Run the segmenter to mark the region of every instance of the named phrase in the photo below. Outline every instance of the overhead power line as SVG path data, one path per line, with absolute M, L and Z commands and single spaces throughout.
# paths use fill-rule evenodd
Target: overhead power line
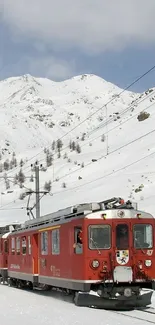
M 95 182 L 105 178 L 111 176 L 116 173 L 121 171 L 132 166 L 137 163 L 146 159 L 147 158 L 152 156 L 155 155 L 155 150 L 154 152 L 139 159 L 135 161 L 133 161 L 133 162 L 118 169 L 116 169 L 116 170 L 99 177 L 95 179 L 79 185 L 62 191 L 60 191 L 53 193 L 53 196 L 61 193 L 62 194 L 69 191 L 78 189 L 79 188 L 83 187 L 89 184 L 91 184 Z
M 132 140 L 127 143 L 126 143 L 123 145 L 113 150 L 107 154 L 103 155 L 97 159 L 97 162 L 102 159 L 105 158 L 110 155 L 124 148 L 125 148 L 130 145 L 150 135 L 154 133 L 155 131 L 155 129 L 154 129 L 149 132 L 137 138 Z M 59 180 L 60 180 L 66 177 L 83 169 L 84 168 L 80 166 L 80 168 L 77 168 L 77 169 L 70 172 L 59 178 Z M 95 163 L 91 161 L 92 162 L 90 162 L 83 167 L 86 168 L 91 165 Z M 56 182 L 55 180 L 54 182 Z

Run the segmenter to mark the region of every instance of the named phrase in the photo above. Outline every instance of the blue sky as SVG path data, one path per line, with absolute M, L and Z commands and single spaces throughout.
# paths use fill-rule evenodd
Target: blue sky
M 28 73 L 36 76 L 46 77 L 55 80 L 63 80 L 72 76 L 84 73 L 91 73 L 96 74 L 113 83 L 123 88 L 155 64 L 155 33 L 153 32 L 155 25 L 154 17 L 155 7 L 155 1 L 149 0 L 129 0 L 131 1 L 115 0 L 108 1 L 102 0 L 79 0 L 77 4 L 70 0 L 51 0 L 18 0 L 14 1 L 6 0 L 0 0 L 0 78 L 1 79 L 11 76 L 15 76 Z M 142 91 L 150 87 L 155 86 L 155 70 L 134 86 L 131 90 L 138 91 Z

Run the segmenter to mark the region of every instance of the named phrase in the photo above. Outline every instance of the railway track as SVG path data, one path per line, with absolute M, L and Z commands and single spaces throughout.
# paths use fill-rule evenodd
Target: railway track
M 139 320 L 142 321 L 146 322 L 144 323 L 155 324 L 155 308 L 151 307 L 148 308 L 142 309 L 136 309 L 132 311 L 121 312 L 117 311 L 113 311 L 113 313 L 119 314 L 125 317 L 126 317 Z

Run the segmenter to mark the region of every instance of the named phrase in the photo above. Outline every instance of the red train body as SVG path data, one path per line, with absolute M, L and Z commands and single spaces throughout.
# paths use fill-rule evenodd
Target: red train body
M 25 224 L 11 232 L 2 236 L 0 240 L 1 245 L 0 264 L 1 276 L 12 285 L 36 287 L 45 285 L 51 288 L 55 287 L 64 289 L 68 292 L 72 292 L 76 293 L 75 302 L 79 305 L 83 305 L 108 306 L 110 301 L 110 306 L 122 305 L 135 306 L 142 306 L 150 304 L 152 292 L 150 289 L 154 288 L 155 278 L 155 219 L 149 213 L 143 212 L 133 208 L 130 202 L 124 203 L 119 199 L 114 199 L 116 198 L 99 203 L 92 203 L 69 208 L 57 212 L 37 219 L 25 222 Z M 141 295 L 141 288 L 150 288 L 145 295 Z M 98 295 L 89 295 L 91 290 Z

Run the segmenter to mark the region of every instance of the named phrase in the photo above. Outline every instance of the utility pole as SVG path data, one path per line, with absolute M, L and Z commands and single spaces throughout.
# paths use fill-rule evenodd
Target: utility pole
M 35 173 L 35 186 L 36 202 L 35 204 L 36 208 L 36 218 L 40 218 L 40 191 L 39 176 L 39 168 L 43 166 L 41 164 L 39 167 L 37 160 L 35 164 L 34 167 L 32 163 L 31 165 L 31 169 L 33 166 Z
M 36 217 L 37 219 L 40 218 L 40 201 L 44 195 L 45 195 L 49 192 L 47 191 L 40 191 L 39 176 L 40 167 L 42 167 L 42 164 L 38 165 L 38 164 L 37 160 L 36 163 L 33 165 L 32 163 L 31 166 L 32 170 L 35 171 L 35 191 L 30 191 L 26 193 L 29 194 L 29 196 L 27 206 L 27 215 L 31 215 L 33 219 L 35 218 L 32 211 L 33 211 L 34 208 L 36 208 Z M 36 201 L 32 208 L 29 206 L 30 200 L 30 195 L 36 193 Z M 41 198 L 40 195 L 40 194 L 42 194 Z

